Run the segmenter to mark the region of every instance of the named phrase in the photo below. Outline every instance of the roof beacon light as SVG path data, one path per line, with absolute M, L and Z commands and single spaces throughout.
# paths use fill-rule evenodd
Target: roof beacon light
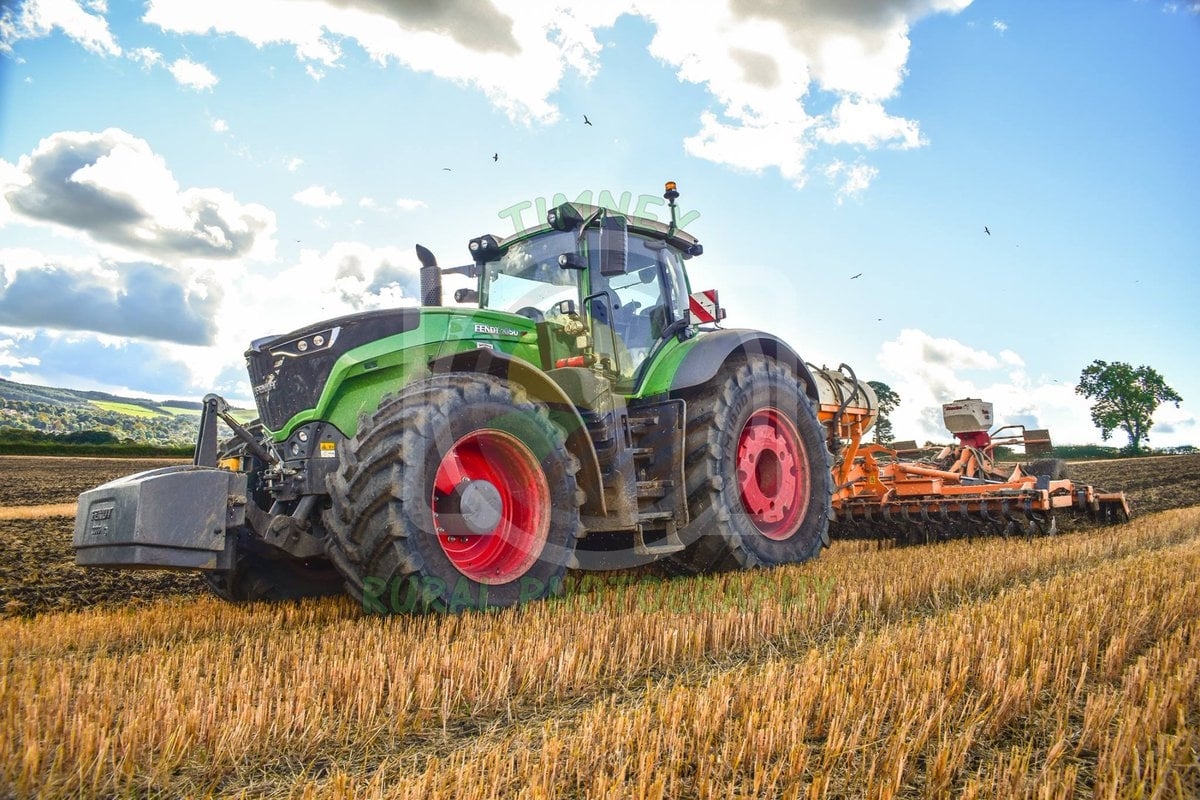
M 679 195 L 675 181 L 666 181 L 665 186 L 664 198 L 668 200 L 669 207 L 671 211 L 671 220 L 668 235 L 672 234 L 678 229 L 676 218 L 676 206 L 675 201 Z

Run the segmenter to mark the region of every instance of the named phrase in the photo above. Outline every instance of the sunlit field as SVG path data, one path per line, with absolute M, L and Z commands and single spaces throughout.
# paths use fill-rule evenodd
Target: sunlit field
M 115 595 L 96 607 L 0 618 L 0 794 L 53 796 L 446 797 L 1192 797 L 1200 794 L 1200 591 L 1200 506 L 1141 515 L 1128 525 L 1033 540 L 991 540 L 902 548 L 840 541 L 813 562 L 770 571 L 668 580 L 649 575 L 572 581 L 565 597 L 497 613 L 423 617 L 366 615 L 346 599 L 275 605 L 230 605 L 183 587 L 129 603 Z

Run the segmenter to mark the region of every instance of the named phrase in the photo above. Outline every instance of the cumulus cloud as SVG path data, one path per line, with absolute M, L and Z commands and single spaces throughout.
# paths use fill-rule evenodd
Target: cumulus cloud
M 258 204 L 242 204 L 225 191 L 213 188 L 180 188 L 161 156 L 154 153 L 146 142 L 122 130 L 113 128 L 100 132 L 60 132 L 43 139 L 32 153 L 21 157 L 15 169 L 0 169 L 0 197 L 14 216 L 29 221 L 53 224 L 84 232 L 97 241 L 113 244 L 147 257 L 172 262 L 189 259 L 269 258 L 274 251 L 275 214 Z
M 87 7 L 71 0 L 27 0 L 17 11 L 15 5 L 5 8 L 0 17 L 0 51 L 10 51 L 14 42 L 24 39 L 45 37 L 59 31 L 92 53 L 109 56 L 119 56 L 122 52 L 103 15 L 104 9 L 103 4 L 90 3 Z
M 287 44 L 316 78 L 343 61 L 343 47 L 353 42 L 380 63 L 392 63 L 481 89 L 492 103 L 518 121 L 550 123 L 561 116 L 552 99 L 569 70 L 588 80 L 600 70 L 602 48 L 595 35 L 625 14 L 640 16 L 656 28 L 649 50 L 683 81 L 704 87 L 715 104 L 699 111 L 698 130 L 684 141 L 685 150 L 695 156 L 750 172 L 773 168 L 798 187 L 805 185 L 812 151 L 819 147 L 916 149 L 925 143 L 918 122 L 888 113 L 885 103 L 897 95 L 906 73 L 911 27 L 927 15 L 962 11 L 972 0 L 875 0 L 849 3 L 833 0 L 781 3 L 776 0 L 696 0 L 683 15 L 673 0 L 602 0 L 556 3 L 552 14 L 542 5 L 510 0 L 401 3 L 390 0 L 326 0 L 303 3 L 263 0 L 249 8 L 236 0 L 189 3 L 178 0 L 151 0 L 143 20 L 175 33 L 237 35 L 260 46 Z
M 894 339 L 883 344 L 877 356 L 883 379 L 901 398 L 901 405 L 891 416 L 897 438 L 939 442 L 952 440 L 942 419 L 942 403 L 967 397 L 978 398 L 993 403 L 996 426 L 1022 424 L 1031 429 L 1050 427 L 1053 441 L 1059 444 L 1099 443 L 1099 431 L 1091 425 L 1088 401 L 1073 392 L 1073 383 L 1028 376 L 1024 358 L 1014 351 L 1006 349 L 994 354 L 951 338 L 939 338 L 917 329 L 905 329 Z
M 848 199 L 855 199 L 861 196 L 869 187 L 878 174 L 878 169 L 864 163 L 848 164 L 836 159 L 825 168 L 824 173 L 829 182 L 837 187 L 836 192 L 836 200 L 839 205 L 843 203 Z
M 54 260 L 31 263 L 28 253 L 0 250 L 0 326 L 83 331 L 196 345 L 211 344 L 215 338 L 217 310 L 223 294 L 219 285 L 210 278 L 154 264 L 105 262 L 85 265 L 59 263 Z
M 168 68 L 171 74 L 180 85 L 194 90 L 201 91 L 210 89 L 218 83 L 217 77 L 204 65 L 185 58 L 181 58 L 174 61 Z
M 315 208 L 330 208 L 342 205 L 343 199 L 334 191 L 330 191 L 320 185 L 312 185 L 292 196 L 295 201 L 303 205 Z
M 131 60 L 147 69 L 161 65 L 165 62 L 161 53 L 154 49 L 149 47 L 141 47 L 128 52 L 127 57 Z
M 250 7 L 238 0 L 210 0 L 202 4 L 174 0 L 151 0 L 142 20 L 170 32 L 201 35 L 211 33 L 237 35 L 258 46 L 285 45 L 290 47 L 315 78 L 341 62 L 343 43 L 354 42 L 378 63 L 394 62 L 411 69 L 481 89 L 493 103 L 516 120 L 548 122 L 558 119 L 558 110 L 549 100 L 569 67 L 587 78 L 597 70 L 600 47 L 593 34 L 595 27 L 611 25 L 625 4 L 606 2 L 560 6 L 548 15 L 544 6 L 511 0 L 402 3 L 385 0 L 334 0 L 300 3 L 289 0 L 262 0 Z
M 191 377 L 188 354 L 172 352 L 174 346 L 86 333 L 41 330 L 13 335 L 0 330 L 0 368 L 7 379 L 36 385 L 61 386 L 110 392 L 119 395 L 174 397 L 198 396 L 211 388 L 195 384 Z
M 326 292 L 346 310 L 357 311 L 396 305 L 412 305 L 418 302 L 420 295 L 419 270 L 414 257 L 397 248 L 372 248 L 362 244 L 342 242 L 323 254 L 308 254 L 298 269 L 333 276 L 333 284 Z

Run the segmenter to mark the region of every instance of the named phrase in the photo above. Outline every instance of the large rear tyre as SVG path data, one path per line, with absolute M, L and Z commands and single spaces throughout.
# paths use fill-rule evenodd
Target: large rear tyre
M 671 572 L 689 574 L 800 562 L 816 557 L 827 536 L 830 514 L 831 480 L 823 429 L 796 376 L 785 366 L 764 357 L 751 357 L 747 361 L 731 363 L 715 382 L 688 400 L 686 476 L 691 521 L 682 535 L 689 548 L 668 557 L 664 566 Z
M 581 529 L 579 511 L 582 495 L 577 486 L 578 461 L 566 448 L 564 433 L 550 419 L 545 405 L 531 402 L 520 388 L 490 375 L 454 374 L 431 377 L 387 400 L 344 447 L 341 467 L 329 480 L 331 507 L 325 514 L 330 556 L 345 578 L 347 590 L 371 613 L 391 613 L 500 608 L 543 598 L 559 591 Z
M 338 594 L 343 591 L 341 577 L 328 560 L 323 558 L 299 560 L 284 557 L 271 558 L 247 530 L 238 535 L 234 568 L 230 570 L 203 571 L 203 578 L 210 591 L 228 602 L 272 601 L 289 600 Z M 242 468 L 250 474 L 249 490 L 250 500 L 264 511 L 269 511 L 274 499 L 259 486 L 258 475 L 264 465 L 249 453 L 245 442 L 235 437 L 222 443 L 218 451 L 218 459 L 241 458 Z M 254 420 L 246 428 L 259 438 L 263 429 L 260 421 Z

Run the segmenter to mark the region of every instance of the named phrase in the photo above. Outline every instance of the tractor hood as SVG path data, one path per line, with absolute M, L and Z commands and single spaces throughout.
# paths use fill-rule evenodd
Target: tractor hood
M 362 312 L 316 323 L 286 334 L 266 337 L 254 341 L 245 355 L 258 413 L 265 427 L 273 432 L 279 430 L 297 413 L 315 406 L 334 364 L 341 355 L 364 344 L 416 329 L 420 322 L 421 309 L 411 307 Z

